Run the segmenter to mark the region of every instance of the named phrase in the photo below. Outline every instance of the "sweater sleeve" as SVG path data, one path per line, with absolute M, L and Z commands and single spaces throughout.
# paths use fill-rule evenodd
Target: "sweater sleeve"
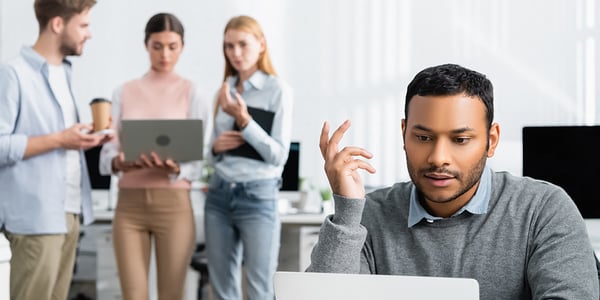
M 367 229 L 360 223 L 365 203 L 365 199 L 350 199 L 334 194 L 335 214 L 327 217 L 324 222 L 321 228 L 317 244 L 315 246 L 311 255 L 311 263 L 307 270 L 309 272 L 348 273 L 361 273 L 361 270 L 368 270 L 366 263 L 361 254 L 367 235 Z
M 530 233 L 532 241 L 529 251 L 529 260 L 526 266 L 527 277 L 533 299 L 599 299 L 599 285 L 594 253 L 588 237 L 585 224 L 574 203 L 562 189 L 553 189 L 539 209 Z

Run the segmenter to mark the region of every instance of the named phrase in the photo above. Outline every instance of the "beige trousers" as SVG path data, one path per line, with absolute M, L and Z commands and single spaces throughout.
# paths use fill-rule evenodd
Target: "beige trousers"
M 113 222 L 113 241 L 123 300 L 145 300 L 149 299 L 148 286 L 148 275 L 152 240 L 154 240 L 157 266 L 157 273 L 158 299 L 163 300 L 172 300 L 183 299 L 185 280 L 186 274 L 195 245 L 195 226 L 189 190 L 177 189 L 121 189 Z
M 9 242 L 12 255 L 10 263 L 10 300 L 63 300 L 67 299 L 72 277 L 80 227 L 78 215 L 66 213 L 67 234 L 59 234 L 29 235 L 13 234 L 5 231 L 5 235 Z

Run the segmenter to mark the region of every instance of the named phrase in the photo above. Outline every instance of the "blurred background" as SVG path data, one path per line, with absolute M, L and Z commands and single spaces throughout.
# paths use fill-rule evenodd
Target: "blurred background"
M 123 82 L 143 75 L 149 69 L 149 60 L 143 44 L 145 22 L 156 12 L 171 12 L 178 16 L 185 26 L 185 49 L 176 70 L 204 88 L 209 95 L 215 95 L 222 79 L 224 62 L 221 46 L 224 26 L 230 17 L 245 13 L 257 19 L 264 29 L 276 70 L 294 89 L 295 101 L 293 140 L 301 142 L 300 174 L 319 186 L 326 186 L 318 144 L 318 138 L 323 121 L 328 120 L 334 127 L 347 118 L 354 123 L 344 143 L 363 146 L 375 154 L 372 162 L 378 173 L 364 177 L 367 184 L 373 186 L 385 185 L 408 178 L 402 144 L 400 124 L 402 118 L 406 85 L 418 71 L 429 66 L 445 63 L 456 63 L 486 74 L 494 82 L 495 92 L 496 121 L 502 126 L 500 146 L 490 164 L 495 169 L 522 174 L 521 128 L 526 125 L 589 125 L 598 123 L 600 112 L 597 95 L 599 62 L 597 40 L 599 36 L 597 0 L 418 0 L 303 0 L 227 0 L 223 1 L 157 0 L 99 0 L 92 12 L 91 30 L 93 37 L 85 46 L 83 57 L 73 57 L 74 91 L 84 121 L 91 121 L 88 104 L 94 97 L 110 97 L 114 88 Z M 35 41 L 38 26 L 33 14 L 33 1 L 0 0 L 0 58 L 3 62 L 16 55 L 22 45 L 31 45 Z

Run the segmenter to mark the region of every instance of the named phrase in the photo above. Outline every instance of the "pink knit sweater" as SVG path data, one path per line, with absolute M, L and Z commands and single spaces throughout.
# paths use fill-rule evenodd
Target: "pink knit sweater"
M 123 85 L 120 97 L 121 111 L 121 119 L 184 119 L 189 117 L 192 90 L 193 86 L 190 81 L 172 72 L 165 74 L 151 71 L 141 78 L 130 81 Z M 167 172 L 159 169 L 143 169 L 125 173 L 119 180 L 119 188 L 177 188 L 190 189 L 190 183 L 185 180 L 170 180 Z

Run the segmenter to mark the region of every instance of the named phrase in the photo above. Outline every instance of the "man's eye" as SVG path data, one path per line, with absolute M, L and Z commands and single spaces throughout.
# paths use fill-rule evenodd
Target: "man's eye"
M 418 140 L 423 142 L 430 141 L 431 139 L 430 137 L 422 135 L 418 135 L 416 136 Z
M 460 144 L 464 144 L 468 142 L 470 139 L 471 138 L 463 137 L 459 137 L 455 139 L 456 143 Z

